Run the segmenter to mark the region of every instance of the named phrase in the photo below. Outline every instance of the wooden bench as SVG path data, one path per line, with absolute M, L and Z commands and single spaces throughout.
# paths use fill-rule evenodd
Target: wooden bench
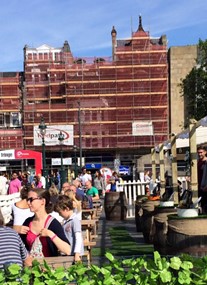
M 84 256 L 86 256 L 88 264 L 90 264 L 92 260 L 92 252 L 91 254 L 92 247 L 96 245 L 96 241 L 94 240 L 97 236 L 96 232 L 97 224 L 98 219 L 90 219 L 88 220 L 82 220 L 81 222 L 82 226 L 82 230 L 84 243 Z
M 82 209 L 82 219 L 96 219 L 97 217 L 97 209 L 95 208 L 91 209 Z
M 36 259 L 41 264 L 43 264 L 44 260 L 46 261 L 49 266 L 55 269 L 55 268 L 62 267 L 67 268 L 71 266 L 74 260 L 74 256 L 56 256 L 54 257 L 47 257 Z

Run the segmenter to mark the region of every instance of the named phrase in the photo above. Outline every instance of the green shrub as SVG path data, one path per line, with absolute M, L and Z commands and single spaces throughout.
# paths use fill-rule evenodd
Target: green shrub
M 43 265 L 34 260 L 32 268 L 27 268 L 21 269 L 18 265 L 14 264 L 10 265 L 6 271 L 0 270 L 0 285 L 24 284 L 29 285 L 41 285 L 45 284 L 50 285 L 78 284 L 85 285 L 125 285 L 129 284 L 152 285 L 157 285 L 168 284 L 172 285 L 185 284 L 207 284 L 207 257 L 199 258 L 194 258 L 188 255 L 183 255 L 179 257 L 173 257 L 169 258 L 160 256 L 159 252 L 154 252 L 154 258 L 148 258 L 145 256 L 137 258 L 121 259 L 117 259 L 109 252 L 105 254 L 109 262 L 101 267 L 94 265 L 89 266 L 79 263 L 72 266 L 66 269 L 62 267 L 53 270 L 45 261 Z

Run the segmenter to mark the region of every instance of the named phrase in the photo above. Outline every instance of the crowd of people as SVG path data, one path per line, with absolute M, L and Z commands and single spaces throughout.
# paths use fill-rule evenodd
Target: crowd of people
M 13 171 L 11 177 L 10 177 L 2 172 L 0 172 L 0 195 L 4 195 L 16 193 L 20 191 L 23 186 L 28 186 L 28 185 L 34 188 L 45 188 L 46 186 L 46 181 L 45 177 L 40 174 L 34 175 L 33 177 L 29 171 L 22 173 L 22 171 L 16 172 L 18 171 Z
M 110 184 L 110 191 L 116 191 L 115 184 L 118 178 L 116 172 L 107 182 L 98 170 L 93 177 L 83 168 L 79 176 L 70 182 L 64 182 L 60 190 L 55 183 L 51 183 L 49 189 L 46 189 L 45 179 L 40 173 L 31 179 L 29 172 L 21 173 L 13 172 L 10 182 L 1 172 L 0 179 L 0 194 L 5 195 L 20 192 L 21 200 L 12 205 L 13 221 L 12 228 L 4 225 L 4 220 L 2 214 L 0 216 L 0 246 L 1 250 L 0 263 L 0 270 L 8 263 L 17 263 L 22 266 L 26 265 L 31 267 L 33 258 L 48 257 L 62 255 L 70 255 L 74 256 L 74 262 L 80 261 L 83 254 L 83 239 L 81 227 L 82 211 L 83 208 L 93 208 L 94 201 L 100 201 L 100 197 L 104 195 L 108 184 Z

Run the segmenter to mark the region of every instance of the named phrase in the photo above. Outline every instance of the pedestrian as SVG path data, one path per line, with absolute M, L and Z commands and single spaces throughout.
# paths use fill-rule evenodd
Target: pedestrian
M 202 197 L 201 200 L 202 213 L 207 214 L 207 151 L 205 147 L 204 146 L 200 146 L 197 148 L 198 160 L 197 166 L 198 174 L 198 197 Z
M 117 172 L 114 171 L 112 174 L 112 175 L 109 179 L 109 183 L 111 184 L 110 191 L 112 192 L 116 192 L 117 191 L 116 186 L 116 182 L 119 182 L 120 180 L 118 176 Z
M 17 202 L 12 205 L 13 226 L 13 229 L 19 233 L 20 234 L 25 234 L 28 232 L 29 228 L 30 227 L 24 226 L 23 225 L 24 221 L 29 217 L 35 216 L 34 215 L 34 213 L 30 211 L 30 209 L 28 205 L 27 200 L 29 189 L 29 187 L 25 186 L 23 186 L 20 192 L 20 194 L 21 200 Z
M 42 188 L 46 188 L 46 181 L 45 177 L 41 175 L 41 173 L 37 174 L 37 177 L 40 182 L 41 182 L 42 186 Z
M 86 186 L 85 185 L 87 181 L 92 181 L 92 177 L 91 174 L 88 174 L 86 168 L 87 167 L 82 167 L 82 172 L 79 178 L 80 178 L 82 186 Z
M 105 180 L 102 175 L 100 171 L 98 169 L 95 173 L 95 176 L 93 182 L 93 186 L 98 189 L 99 195 L 100 196 L 104 196 L 106 188 L 106 185 Z
M 28 174 L 27 173 L 23 173 L 22 176 L 21 186 L 23 187 L 24 186 L 29 186 L 30 185 L 28 179 Z
M 34 176 L 34 179 L 32 184 L 32 188 L 43 188 L 43 185 L 41 181 L 40 176 Z
M 145 194 L 149 196 L 150 195 L 150 191 L 149 184 L 151 180 L 150 173 L 150 171 L 149 170 L 145 170 L 144 173 L 144 182 L 148 184 L 145 185 Z
M 18 178 L 18 176 L 17 172 L 13 172 L 11 182 L 10 180 L 8 192 L 9 194 L 18 193 L 20 191 L 21 187 L 21 182 Z

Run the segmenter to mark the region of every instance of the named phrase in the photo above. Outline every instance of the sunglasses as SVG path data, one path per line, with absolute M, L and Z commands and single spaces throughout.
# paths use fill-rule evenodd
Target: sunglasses
M 27 198 L 27 202 L 30 202 L 31 203 L 35 200 L 40 200 L 42 198 L 36 197 L 38 198 L 34 198 L 30 197 L 32 198 Z

